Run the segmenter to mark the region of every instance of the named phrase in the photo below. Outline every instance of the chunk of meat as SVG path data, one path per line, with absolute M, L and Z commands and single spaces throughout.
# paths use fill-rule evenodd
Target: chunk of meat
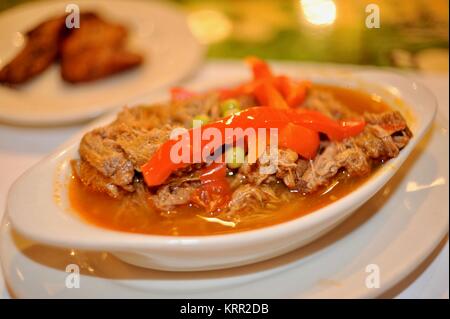
M 59 44 L 66 31 L 65 24 L 65 17 L 56 17 L 43 22 L 27 33 L 27 40 L 24 47 L 17 56 L 0 70 L 0 83 L 15 84 L 20 84 L 25 82 L 37 75 L 41 73 L 46 69 L 57 59 L 59 50 Z
M 335 159 L 338 164 L 345 169 L 350 176 L 364 176 L 369 174 L 371 170 L 371 165 L 366 155 L 360 148 L 355 146 L 350 140 L 346 142 L 337 144 L 338 152 Z
M 358 114 L 353 111 L 340 102 L 334 97 L 332 93 L 324 90 L 312 88 L 310 91 L 305 101 L 302 105 L 303 108 L 314 110 L 326 115 L 332 118 L 337 119 L 342 119 L 359 117 Z
M 364 176 L 370 173 L 371 169 L 371 165 L 363 151 L 352 143 L 351 139 L 340 143 L 331 143 L 326 147 L 322 153 L 318 155 L 315 159 L 310 161 L 309 167 L 302 176 L 298 183 L 300 191 L 307 193 L 312 192 L 321 186 L 329 184 L 334 176 L 338 173 L 340 169 L 345 169 L 350 176 Z
M 98 182 L 105 185 L 104 180 L 106 179 L 109 189 L 111 188 L 110 184 L 114 185 L 129 191 L 133 191 L 133 180 L 136 171 L 140 172 L 140 167 L 146 162 L 162 143 L 166 141 L 169 137 L 172 127 L 168 125 L 161 128 L 155 128 L 148 130 L 134 126 L 130 126 L 117 120 L 115 123 L 105 127 L 94 130 L 84 135 L 81 142 L 79 151 L 81 158 L 100 174 L 105 177 Z M 106 192 L 114 197 L 117 193 L 113 190 Z M 89 183 L 93 188 L 100 189 L 96 185 Z
M 132 162 L 134 169 L 140 172 L 142 164 L 145 164 L 162 143 L 169 139 L 173 126 L 167 125 L 161 128 L 154 128 L 150 130 L 146 130 L 135 127 L 130 127 L 123 123 L 116 126 L 113 137 L 118 145 L 120 146 L 128 159 Z
M 79 151 L 81 158 L 94 167 L 106 177 L 110 178 L 114 184 L 121 186 L 131 185 L 134 175 L 134 167 L 131 161 L 127 159 L 126 155 L 120 146 L 110 135 L 112 128 L 106 127 L 102 128 L 96 129 L 84 135 L 81 141 Z
M 400 149 L 406 145 L 409 139 L 408 135 L 402 135 L 403 139 L 396 143 L 391 135 L 379 125 L 368 124 L 362 133 L 357 136 L 347 139 L 340 143 L 336 142 L 330 143 L 321 154 L 316 157 L 311 163 L 311 167 L 307 170 L 301 178 L 303 185 L 302 191 L 307 193 L 312 192 L 321 186 L 328 184 L 340 169 L 344 169 L 352 176 L 363 176 L 369 174 L 371 170 L 371 160 L 379 161 L 396 157 L 399 153 Z
M 94 191 L 99 192 L 105 193 L 114 198 L 120 198 L 123 193 L 123 189 L 113 183 L 110 179 L 106 177 L 102 174 L 96 169 L 87 162 L 83 160 L 74 160 L 71 162 L 73 170 L 83 184 L 87 186 Z M 128 190 L 131 191 L 131 189 Z
M 400 149 L 404 148 L 408 143 L 411 138 L 411 135 L 404 132 L 400 132 L 402 133 L 399 135 L 392 135 L 392 138 L 396 146 Z
M 141 171 L 140 167 L 147 161 L 163 142 L 168 139 L 173 127 L 168 125 L 161 128 L 155 128 L 147 130 L 136 127 L 131 127 L 122 122 L 117 122 L 112 125 L 94 130 L 84 135 L 80 144 L 79 152 L 82 159 L 88 162 L 106 177 L 110 178 L 114 184 L 123 187 L 131 184 L 136 171 Z
M 197 181 L 190 182 L 186 181 L 181 182 L 177 181 L 176 182 L 164 185 L 158 188 L 155 194 L 151 196 L 152 202 L 156 208 L 162 211 L 168 211 L 173 210 L 176 206 L 189 204 L 196 188 L 201 184 Z
M 80 20 L 80 28 L 73 30 L 69 37 L 65 38 L 61 46 L 61 74 L 63 79 L 68 82 L 73 83 L 86 82 L 98 79 L 139 66 L 143 61 L 142 56 L 129 51 L 124 48 L 127 35 L 127 31 L 124 26 L 104 21 L 94 13 L 86 13 L 81 15 Z
M 281 199 L 277 196 L 275 192 L 271 187 L 267 185 L 262 185 L 258 186 L 247 184 L 245 184 L 240 186 L 233 192 L 232 197 L 229 203 L 228 202 L 228 207 L 231 212 L 238 212 L 251 211 L 260 208 L 265 207 L 269 203 L 273 204 L 280 202 Z
M 408 128 L 406 121 L 399 111 L 389 111 L 388 112 L 378 113 L 364 113 L 364 117 L 367 123 L 374 125 L 378 125 L 386 131 L 389 136 L 395 133 L 395 132 L 404 131 L 411 137 L 411 133 Z
M 278 152 L 278 162 L 276 176 L 277 178 L 281 179 L 286 186 L 291 189 L 295 188 L 297 186 L 297 182 L 304 172 L 306 168 L 304 164 L 308 162 L 299 158 L 298 154 L 291 150 L 287 149 L 280 149 Z
M 315 190 L 320 186 L 327 184 L 334 175 L 336 175 L 340 167 L 338 162 L 335 160 L 337 156 L 338 152 L 338 148 L 336 143 L 330 143 L 321 154 L 317 155 L 315 159 L 310 161 L 310 166 L 303 175 L 301 179 L 304 181 L 302 191 L 305 192 L 311 192 Z
M 154 106 L 138 106 L 130 108 L 126 107 L 119 113 L 115 122 L 113 123 L 123 123 L 130 127 L 149 130 L 157 127 L 161 127 L 172 122 L 170 117 L 169 108 L 167 105 L 158 105 Z
M 171 105 L 170 109 L 173 120 L 177 122 L 181 123 L 186 127 L 190 127 L 192 124 L 192 120 L 194 116 L 199 115 L 207 115 L 210 119 L 214 120 L 219 119 L 220 115 L 219 100 L 219 95 L 216 93 L 211 93 L 192 97 L 185 100 L 176 101 Z
M 261 173 L 259 169 L 259 163 L 249 163 L 247 162 L 242 164 L 242 165 L 239 169 L 235 179 L 234 179 L 232 183 L 232 187 L 236 187 L 243 183 L 248 183 L 256 185 L 260 185 L 268 179 L 270 179 L 272 175 L 268 174 Z
M 247 183 L 257 186 L 274 182 L 274 177 L 283 182 L 288 188 L 298 190 L 304 193 L 310 193 L 325 185 L 329 184 L 340 170 L 344 170 L 351 176 L 364 176 L 370 173 L 372 166 L 372 161 L 386 160 L 397 156 L 399 152 L 408 142 L 410 138 L 410 131 L 404 126 L 399 124 L 387 126 L 393 130 L 394 126 L 398 131 L 393 131 L 392 135 L 378 124 L 367 124 L 363 132 L 357 136 L 338 142 L 322 141 L 321 151 L 314 160 L 310 161 L 300 158 L 292 150 L 278 150 L 278 164 L 275 173 L 269 174 L 259 171 L 262 164 L 258 161 L 254 164 L 245 163 L 238 172 L 236 180 L 233 186 L 236 187 L 243 183 Z M 396 119 L 397 123 L 402 123 L 397 114 L 384 113 L 380 115 L 377 123 L 394 123 L 392 119 Z
M 254 185 L 269 184 L 277 181 L 277 178 L 283 181 L 283 182 L 287 187 L 292 189 L 297 188 L 297 184 L 299 180 L 308 167 L 308 161 L 298 157 L 298 154 L 291 150 L 285 149 L 278 149 L 278 161 L 275 172 L 270 174 L 265 171 L 261 170 L 261 166 L 266 166 L 270 164 L 269 162 L 262 164 L 259 158 L 256 163 L 244 163 L 240 168 L 237 175 L 236 182 L 231 186 L 236 187 L 242 183 L 249 183 Z M 267 149 L 266 154 L 270 151 Z
M 365 154 L 369 157 L 373 159 L 387 159 L 392 158 L 397 156 L 399 152 L 399 148 L 398 148 L 390 134 L 381 127 L 377 125 L 366 125 L 364 131 L 359 135 L 353 138 L 352 140 L 354 144 L 362 149 Z
M 219 120 L 222 116 L 220 109 L 220 98 L 218 93 L 214 92 L 210 92 L 208 93 L 194 96 L 190 98 L 173 102 L 170 106 L 170 114 L 173 121 L 187 127 L 191 127 L 193 117 L 200 115 L 207 115 L 211 121 Z M 252 106 L 256 106 L 258 104 L 252 95 L 241 95 L 236 97 L 242 110 Z

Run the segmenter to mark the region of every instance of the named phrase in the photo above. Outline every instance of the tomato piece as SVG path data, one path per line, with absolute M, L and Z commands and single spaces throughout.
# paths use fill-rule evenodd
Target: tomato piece
M 205 168 L 200 171 L 200 180 L 202 184 L 206 184 L 212 182 L 222 179 L 224 179 L 226 174 L 226 163 L 216 163 L 214 162 L 210 164 Z
M 191 199 L 193 202 L 206 208 L 210 211 L 214 211 L 227 205 L 231 198 L 232 190 L 226 178 L 226 163 L 213 163 L 201 170 L 200 175 L 201 186 L 195 191 Z

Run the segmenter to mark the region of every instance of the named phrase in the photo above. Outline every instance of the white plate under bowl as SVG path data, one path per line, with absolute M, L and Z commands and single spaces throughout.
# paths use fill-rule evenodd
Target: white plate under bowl
M 143 54 L 145 61 L 139 68 L 118 74 L 105 79 L 83 84 L 68 84 L 63 81 L 59 73 L 59 65 L 55 64 L 25 85 L 13 88 L 0 85 L 0 120 L 15 123 L 29 125 L 58 125 L 90 119 L 112 108 L 124 105 L 147 94 L 152 90 L 173 84 L 190 74 L 201 62 L 204 50 L 190 31 L 185 15 L 174 6 L 156 1 L 120 0 L 80 0 L 75 2 L 80 8 L 81 12 L 92 9 L 108 19 L 122 23 L 130 29 L 130 46 Z M 64 15 L 67 1 L 40 1 L 21 5 L 0 13 L 0 67 L 14 57 L 23 45 L 22 34 L 46 18 L 56 15 Z
M 0 230 L 0 261 L 11 296 L 22 298 L 245 298 L 370 298 L 382 295 L 388 297 L 392 288 L 421 264 L 448 232 L 449 189 L 448 184 L 448 124 L 439 114 L 433 129 L 418 146 L 396 175 L 372 198 L 343 223 L 328 234 L 311 244 L 288 254 L 264 262 L 242 267 L 216 271 L 179 273 L 149 270 L 127 264 L 105 252 L 90 252 L 68 248 L 57 248 L 29 240 L 17 234 L 6 216 Z M 76 265 L 80 268 L 79 288 L 67 288 L 66 281 L 70 274 L 66 270 L 67 265 Z M 374 269 L 378 267 L 380 277 L 379 288 L 368 288 L 365 281 Z
M 68 202 L 66 183 L 70 175 L 70 159 L 76 157 L 81 133 L 75 136 L 48 157 L 31 169 L 15 182 L 9 194 L 7 208 L 12 223 L 17 231 L 34 240 L 54 246 L 108 251 L 130 263 L 150 268 L 177 271 L 186 271 L 207 270 L 234 267 L 252 263 L 275 257 L 293 250 L 306 244 L 335 227 L 386 184 L 403 163 L 425 133 L 433 118 L 436 107 L 433 96 L 419 84 L 410 79 L 386 71 L 334 72 L 328 73 L 318 69 L 288 68 L 281 73 L 297 73 L 316 82 L 332 84 L 344 84 L 379 95 L 393 106 L 400 109 L 407 117 L 414 136 L 397 158 L 391 160 L 381 167 L 371 178 L 355 191 L 331 204 L 309 215 L 284 223 L 251 231 L 215 236 L 159 236 L 121 232 L 100 228 L 87 223 L 71 210 Z M 221 74 L 220 78 L 212 77 L 197 85 L 194 89 L 203 89 L 207 87 L 228 85 L 233 81 L 245 78 L 246 70 L 242 68 L 236 73 Z M 92 126 L 111 121 L 111 117 L 106 117 Z

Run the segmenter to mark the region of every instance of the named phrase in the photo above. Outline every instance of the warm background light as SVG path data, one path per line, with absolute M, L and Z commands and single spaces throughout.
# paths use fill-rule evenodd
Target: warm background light
M 334 23 L 336 19 L 336 6 L 333 0 L 300 0 L 301 8 L 305 18 L 308 22 L 314 25 L 329 25 Z
M 202 43 L 207 44 L 218 42 L 225 39 L 231 32 L 232 28 L 232 25 L 229 19 L 221 12 L 213 10 L 199 10 L 189 14 L 188 19 L 189 26 L 194 34 Z
M 189 27 L 197 38 L 208 47 L 207 55 L 211 58 L 240 59 L 249 55 L 256 55 L 266 59 L 295 60 L 384 66 L 444 73 L 448 72 L 448 59 L 449 53 L 448 38 L 449 0 L 405 0 L 401 1 L 385 0 L 160 0 L 165 2 L 174 3 L 187 14 Z M 368 14 L 365 7 L 370 4 L 375 4 L 379 7 L 381 27 L 376 29 L 367 28 L 365 21 Z M 0 11 L 21 3 L 40 0 L 0 0 Z M 142 33 L 149 34 L 154 30 L 138 30 Z M 21 44 L 20 35 L 15 43 Z M 0 50 L 4 47 L 0 44 Z

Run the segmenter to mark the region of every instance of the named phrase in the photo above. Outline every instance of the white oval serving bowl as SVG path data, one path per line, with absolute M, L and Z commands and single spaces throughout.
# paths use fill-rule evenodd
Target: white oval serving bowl
M 67 195 L 67 182 L 70 175 L 70 160 L 78 157 L 78 147 L 81 136 L 88 130 L 111 121 L 115 116 L 108 116 L 96 122 L 72 138 L 52 154 L 22 175 L 13 185 L 8 196 L 7 210 L 14 228 L 23 235 L 33 240 L 56 246 L 110 252 L 119 258 L 129 263 L 148 268 L 172 271 L 189 271 L 208 270 L 233 267 L 253 263 L 275 257 L 305 245 L 335 227 L 377 192 L 395 173 L 403 163 L 431 125 L 436 111 L 436 103 L 432 94 L 421 85 L 406 77 L 385 71 L 355 71 L 330 72 L 313 69 L 301 69 L 302 77 L 309 78 L 315 82 L 353 87 L 378 95 L 403 113 L 409 122 L 414 136 L 398 157 L 387 162 L 358 189 L 333 203 L 306 216 L 287 222 L 255 230 L 222 235 L 204 236 L 166 236 L 139 234 L 116 231 L 95 226 L 86 222 L 71 210 Z M 216 86 L 225 86 L 237 80 L 235 76 L 226 76 L 193 87 L 198 90 Z M 298 74 L 298 70 L 287 69 L 282 71 L 291 75 Z M 164 96 L 154 96 L 156 101 Z

